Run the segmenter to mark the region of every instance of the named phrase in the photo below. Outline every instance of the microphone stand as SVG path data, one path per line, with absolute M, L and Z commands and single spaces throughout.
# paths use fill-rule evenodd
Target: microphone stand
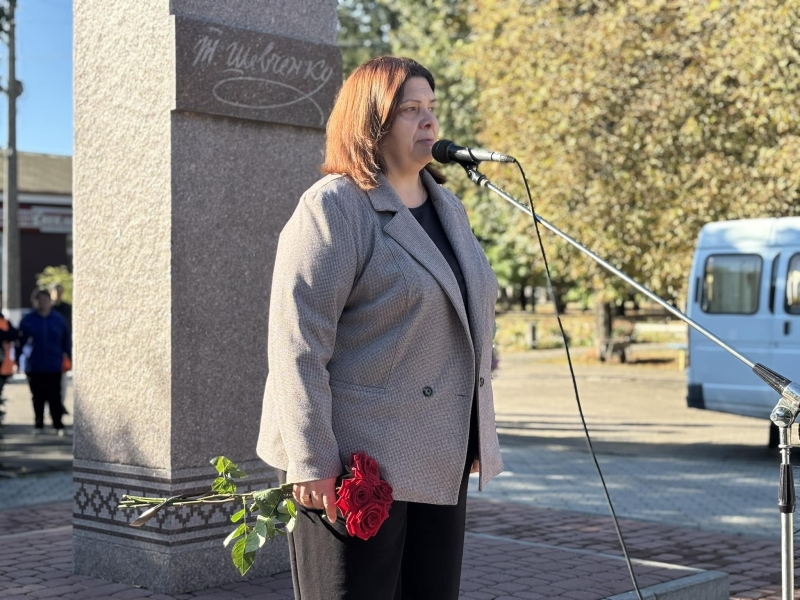
M 535 219 L 538 223 L 576 248 L 614 275 L 618 277 L 702 334 L 745 364 L 781 396 L 769 418 L 779 429 L 779 447 L 781 454 L 778 506 L 781 518 L 782 596 L 782 600 L 794 600 L 794 534 L 793 525 L 796 500 L 790 454 L 791 450 L 790 429 L 800 411 L 800 385 L 759 363 L 754 363 L 725 343 L 712 333 L 691 319 L 685 314 L 581 244 L 577 241 L 534 213 L 531 209 L 495 185 L 485 176 L 477 170 L 478 163 L 461 162 L 462 166 L 473 183 L 491 190 L 515 207 Z

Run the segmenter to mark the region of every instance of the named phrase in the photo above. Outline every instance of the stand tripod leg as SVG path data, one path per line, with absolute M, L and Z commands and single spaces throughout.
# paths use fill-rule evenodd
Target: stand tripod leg
M 781 459 L 780 476 L 779 508 L 781 515 L 781 550 L 782 572 L 782 600 L 794 600 L 794 561 L 793 522 L 796 501 L 792 468 L 790 458 L 791 447 L 789 434 L 791 425 L 779 424 Z
M 793 592 L 794 588 L 794 568 L 793 553 L 790 549 L 793 545 L 793 513 L 781 514 L 782 536 L 782 589 L 783 591 L 782 600 L 794 600 L 794 596 Z

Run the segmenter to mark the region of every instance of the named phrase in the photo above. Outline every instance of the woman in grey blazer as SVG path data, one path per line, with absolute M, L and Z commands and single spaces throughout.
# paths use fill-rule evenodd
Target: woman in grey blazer
M 490 372 L 497 280 L 473 234 L 462 202 L 440 184 L 445 179 L 430 166 L 431 148 L 438 135 L 433 78 L 424 67 L 408 59 L 381 56 L 362 65 L 345 82 L 328 122 L 325 177 L 305 192 L 279 239 L 270 300 L 268 349 L 269 367 L 258 448 L 259 456 L 278 469 L 281 480 L 294 482 L 294 497 L 303 507 L 289 545 L 296 599 L 443 600 L 458 598 L 463 544 L 468 473 L 479 472 L 479 488 L 502 470 L 494 413 Z M 341 519 L 336 519 L 334 482 L 356 451 L 364 451 L 379 461 L 382 478 L 392 484 L 395 499 L 389 517 L 376 536 L 366 541 L 348 536 Z

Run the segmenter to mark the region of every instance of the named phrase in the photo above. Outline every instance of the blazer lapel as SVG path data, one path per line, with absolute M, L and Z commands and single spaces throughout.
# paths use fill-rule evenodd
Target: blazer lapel
M 476 308 L 468 311 L 472 339 L 476 354 L 476 361 L 480 364 L 484 330 L 483 323 L 479 323 L 481 311 L 477 309 L 485 303 L 485 290 L 483 289 L 484 275 L 481 270 L 484 264 L 482 257 L 477 254 L 478 249 L 473 238 L 472 232 L 461 207 L 456 205 L 444 195 L 441 189 L 427 172 L 423 171 L 422 176 L 448 239 L 457 258 L 465 280 L 467 291 L 468 305 Z
M 457 281 L 449 265 L 437 247 L 398 196 L 383 175 L 379 173 L 379 187 L 367 192 L 376 211 L 393 211 L 395 216 L 384 225 L 383 231 L 392 238 L 433 276 L 451 301 L 470 340 L 470 325 Z M 451 237 L 442 219 L 443 226 L 449 238 Z M 426 185 L 432 198 L 431 185 Z M 454 250 L 458 257 L 458 251 L 454 245 Z

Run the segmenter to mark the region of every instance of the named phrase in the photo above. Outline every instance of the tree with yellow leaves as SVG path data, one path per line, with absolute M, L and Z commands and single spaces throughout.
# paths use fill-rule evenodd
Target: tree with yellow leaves
M 485 145 L 515 155 L 526 166 L 539 209 L 544 216 L 622 269 L 667 298 L 676 299 L 684 292 L 694 244 L 701 225 L 715 220 L 800 214 L 800 56 L 800 0 L 705 1 L 701 0 L 475 0 L 469 21 L 472 39 L 455 60 L 479 83 L 479 138 Z M 574 253 L 566 266 L 573 280 L 591 279 L 593 291 L 606 303 L 618 297 L 622 287 L 588 261 Z

